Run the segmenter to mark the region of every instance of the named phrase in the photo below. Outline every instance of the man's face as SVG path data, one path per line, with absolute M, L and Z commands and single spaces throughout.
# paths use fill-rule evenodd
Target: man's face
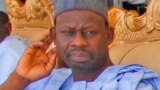
M 109 31 L 106 27 L 104 18 L 97 14 L 89 11 L 83 10 L 75 11 L 77 10 L 73 11 L 69 11 L 64 13 L 60 15 L 56 18 L 56 37 L 55 42 L 57 49 L 57 51 L 60 57 L 72 70 L 76 71 L 85 72 L 97 70 L 104 66 L 105 66 L 106 62 L 109 57 L 108 56 L 108 49 L 107 44 L 108 46 L 108 40 L 110 40 L 110 35 Z

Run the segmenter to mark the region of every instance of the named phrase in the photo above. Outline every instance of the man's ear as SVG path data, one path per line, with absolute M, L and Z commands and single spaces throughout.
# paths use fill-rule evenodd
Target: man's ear
M 114 38 L 114 29 L 111 27 L 109 27 L 108 30 L 108 44 L 109 46 L 112 42 Z
M 55 29 L 56 31 L 55 27 L 51 27 L 53 28 L 50 28 L 50 34 L 52 39 L 55 40 L 56 36 L 56 32 Z

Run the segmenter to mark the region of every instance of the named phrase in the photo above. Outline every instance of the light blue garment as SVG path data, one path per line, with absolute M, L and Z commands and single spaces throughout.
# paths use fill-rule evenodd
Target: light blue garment
M 25 39 L 21 38 L 17 36 L 9 36 L 5 38 L 0 44 L 0 84 L 2 84 L 8 77 L 13 70 L 14 70 L 17 63 L 24 50 L 29 43 L 29 41 Z
M 131 64 L 133 65 L 117 65 L 106 68 L 98 77 L 97 79 L 92 82 L 81 81 L 75 82 L 73 80 L 72 73 L 70 69 L 64 69 L 66 68 L 60 69 L 55 69 L 51 74 L 51 75 L 45 78 L 35 82 L 29 85 L 25 90 L 160 90 L 160 76 L 152 71 L 141 66 L 136 64 Z

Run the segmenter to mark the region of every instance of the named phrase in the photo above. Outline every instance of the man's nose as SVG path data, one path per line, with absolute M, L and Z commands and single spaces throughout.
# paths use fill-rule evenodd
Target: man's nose
M 85 38 L 82 34 L 79 33 L 75 35 L 75 39 L 74 37 L 71 43 L 71 46 L 74 47 L 83 47 L 87 45 L 87 42 Z

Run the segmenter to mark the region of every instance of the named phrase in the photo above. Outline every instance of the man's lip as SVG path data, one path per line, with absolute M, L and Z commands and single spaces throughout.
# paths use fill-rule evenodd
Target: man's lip
M 70 57 L 73 61 L 78 62 L 80 63 L 85 62 L 89 60 L 89 57 L 85 56 L 79 56 L 71 55 Z
M 78 52 L 80 51 L 75 51 L 70 53 L 70 58 L 75 61 L 78 62 L 87 62 L 85 61 L 89 60 L 89 56 L 88 53 L 84 52 L 80 52 L 82 51 Z

